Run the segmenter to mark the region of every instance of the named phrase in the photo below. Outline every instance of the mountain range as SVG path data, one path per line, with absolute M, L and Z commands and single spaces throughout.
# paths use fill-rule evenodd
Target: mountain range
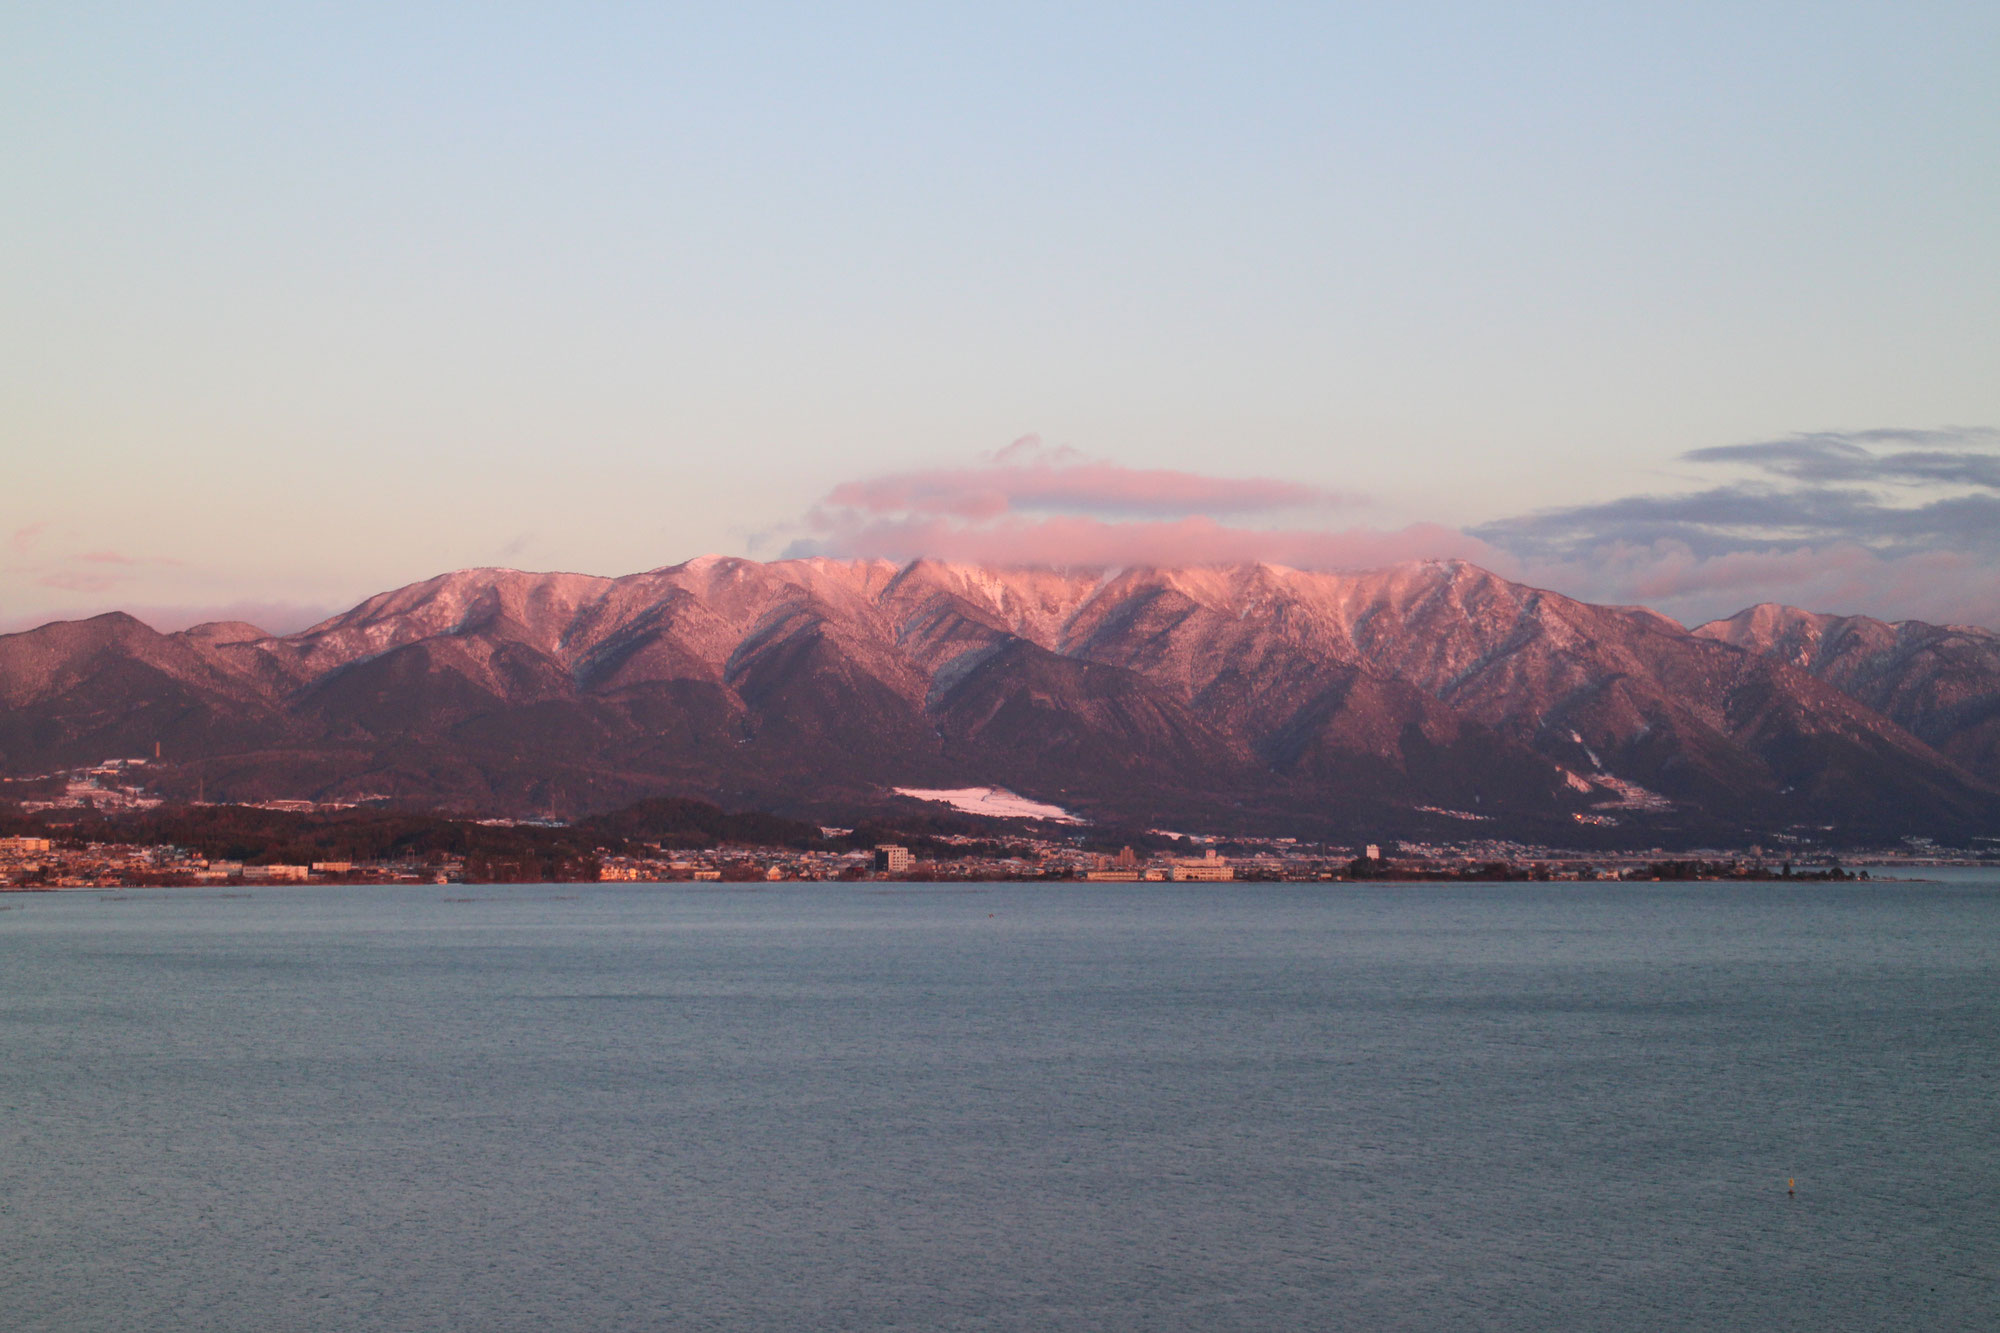
M 1465 562 L 1423 562 L 1363 573 L 1314 573 L 1267 565 L 1188 569 L 1061 570 L 816 559 L 768 562 L 709 557 L 622 578 L 472 568 L 382 594 L 301 633 L 277 636 L 234 622 L 162 634 L 119 612 L 0 637 L 0 772 L 21 777 L 124 755 L 161 757 L 149 780 L 173 798 L 388 801 L 501 814 L 581 815 L 654 794 L 679 794 L 828 821 L 898 807 L 894 788 L 1003 787 L 1112 827 L 1327 837 L 1507 837 L 1581 845 L 2000 836 L 2000 638 L 1980 630 L 1757 607 L 1692 630 L 1644 608 L 1593 605 L 1512 582 Z

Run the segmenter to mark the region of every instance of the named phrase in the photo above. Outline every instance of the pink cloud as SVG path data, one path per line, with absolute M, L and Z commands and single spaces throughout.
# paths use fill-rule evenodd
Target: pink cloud
M 836 485 L 801 521 L 813 539 L 792 546 L 830 554 L 902 560 L 931 557 L 977 563 L 1075 566 L 1212 565 L 1262 561 L 1306 568 L 1378 566 L 1416 558 L 1501 559 L 1497 549 L 1454 529 L 1426 523 L 1394 531 L 1239 525 L 1219 521 L 1222 516 L 1265 517 L 1358 502 L 1359 497 L 1282 479 L 1218 477 L 1171 469 L 1141 469 L 1095 460 L 1029 436 L 968 466 L 915 470 Z
M 49 526 L 49 522 L 43 521 L 22 526 L 12 533 L 10 539 L 13 550 L 25 554 L 32 549 Z
M 103 564 L 135 565 L 143 562 L 139 558 L 108 550 L 101 550 L 83 553 L 74 558 L 87 563 Z
M 907 517 L 836 524 L 829 531 L 822 548 L 836 554 L 905 560 L 926 556 L 973 563 L 1073 566 L 1165 565 L 1215 565 L 1262 561 L 1302 568 L 1358 568 L 1425 558 L 1461 558 L 1486 562 L 1499 562 L 1501 553 L 1460 531 L 1434 524 L 1420 524 L 1393 531 L 1368 530 L 1256 529 L 1225 525 L 1203 515 L 1170 520 L 1114 522 L 1087 516 L 1060 516 L 1042 519 L 1007 518 L 991 523 L 970 524 L 943 517 Z
M 910 471 L 843 483 L 823 498 L 812 521 L 827 527 L 838 526 L 843 509 L 867 515 L 936 515 L 980 523 L 1013 513 L 1072 513 L 1167 519 L 1185 516 L 1264 513 L 1354 503 L 1359 499 L 1316 486 L 1270 478 L 1225 478 L 1168 469 L 1137 469 L 1109 462 L 1086 460 L 1070 449 L 1052 449 L 1027 436 L 974 466 Z
M 1396 532 L 1236 526 L 1217 521 L 1221 516 L 1271 516 L 1359 502 L 1358 497 L 1303 483 L 1271 478 L 1218 477 L 1178 470 L 1136 468 L 1095 460 L 1029 435 L 969 466 L 915 470 L 846 482 L 834 487 L 801 521 L 814 540 L 797 546 L 843 555 L 908 559 L 926 556 L 985 563 L 1078 565 L 1207 564 L 1265 561 L 1311 567 L 1385 563 L 1422 556 L 1496 556 L 1487 544 L 1446 528 L 1426 524 Z
M 842 484 L 829 493 L 824 504 L 876 513 L 907 512 L 948 514 L 980 519 L 1012 511 L 1072 511 L 1162 516 L 1263 512 L 1352 502 L 1350 497 L 1304 484 L 1264 478 L 1218 478 L 1167 469 L 1132 469 L 1105 462 L 1062 466 L 1034 465 L 919 471 Z

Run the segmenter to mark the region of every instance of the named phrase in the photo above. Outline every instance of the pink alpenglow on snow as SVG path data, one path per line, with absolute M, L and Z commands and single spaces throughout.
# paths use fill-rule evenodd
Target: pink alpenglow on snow
M 1087 822 L 1058 806 L 1032 800 L 1001 788 L 979 787 L 956 789 L 916 789 L 899 787 L 893 789 L 895 794 L 929 802 L 943 803 L 960 812 L 996 818 L 1021 818 L 1068 824 L 1081 824 Z

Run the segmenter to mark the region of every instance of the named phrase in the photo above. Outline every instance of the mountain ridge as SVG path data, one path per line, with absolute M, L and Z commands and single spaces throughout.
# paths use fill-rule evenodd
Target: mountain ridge
M 1888 717 L 1974 773 L 2000 782 L 2000 636 L 1975 627 L 1824 614 L 1767 602 L 1694 628 L 1693 633 L 1793 664 Z
M 453 807 L 585 814 L 645 795 L 684 794 L 808 815 L 881 805 L 892 786 L 1003 785 L 1108 822 L 1201 824 L 1272 830 L 1398 829 L 1415 834 L 1715 837 L 1830 825 L 1869 836 L 1990 829 L 2000 798 L 1983 671 L 2000 683 L 2000 663 L 1969 630 L 1903 636 L 1921 649 L 1885 658 L 1875 629 L 1848 629 L 1873 655 L 1816 654 L 1831 621 L 1755 608 L 1692 631 L 1644 607 L 1603 607 L 1509 581 L 1465 561 L 1423 561 L 1346 574 L 1263 564 L 1182 568 L 1001 568 L 936 561 L 749 560 L 710 556 L 622 577 L 467 568 L 380 593 L 299 633 L 275 637 L 231 621 L 161 635 L 121 612 L 0 637 L 0 768 L 17 775 L 162 747 L 161 788 L 230 798 L 386 796 Z M 1886 672 L 1909 685 L 1925 665 L 1953 690 L 1882 687 Z

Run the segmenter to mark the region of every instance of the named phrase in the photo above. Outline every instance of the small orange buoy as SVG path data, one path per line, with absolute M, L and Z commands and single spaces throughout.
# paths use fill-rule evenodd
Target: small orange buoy
M 1795 1178 L 1788 1178 L 1788 1196 L 1795 1197 Z

